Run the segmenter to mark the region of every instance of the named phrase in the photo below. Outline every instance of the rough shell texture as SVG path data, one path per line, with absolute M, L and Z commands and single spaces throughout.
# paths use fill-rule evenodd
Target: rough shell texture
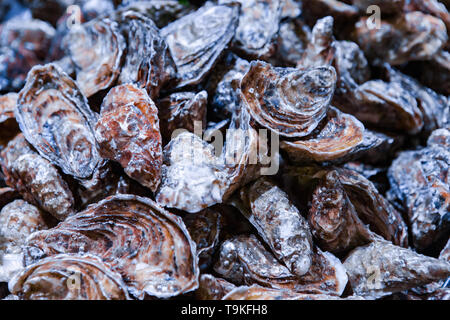
M 223 242 L 220 250 L 219 259 L 214 266 L 214 270 L 221 276 L 237 285 L 245 285 L 258 284 L 266 287 L 282 289 L 288 289 L 299 292 L 322 293 L 327 293 L 333 295 L 341 295 L 347 282 L 347 276 L 343 267 L 339 260 L 331 254 L 322 252 L 318 249 L 312 260 L 312 267 L 307 274 L 300 277 L 293 275 L 284 265 L 280 264 L 274 256 L 252 235 L 240 235 Z
M 59 172 L 49 161 L 42 157 L 32 149 L 22 134 L 18 134 L 1 153 L 2 162 L 1 160 L 2 169 L 6 177 L 6 182 L 10 187 L 14 188 L 21 194 L 24 199 L 33 204 L 48 212 L 59 220 L 63 220 L 68 216 L 74 213 L 74 199 L 71 191 L 68 185 Z
M 225 295 L 237 287 L 235 285 L 221 278 L 214 277 L 213 275 L 207 274 L 201 274 L 199 282 L 199 288 L 196 292 L 196 298 L 203 300 L 221 300 Z
M 125 58 L 118 80 L 119 84 L 133 83 L 142 88 L 146 89 L 152 99 L 157 98 L 161 89 L 169 83 L 175 76 L 176 68 L 167 44 L 160 34 L 153 21 L 145 16 L 133 11 L 126 11 L 124 12 L 119 12 L 116 20 L 120 25 L 120 29 L 124 35 L 126 40 L 128 49 Z
M 385 241 L 375 241 L 368 245 L 359 247 L 352 251 L 346 259 L 344 265 L 349 276 L 349 280 L 354 293 L 361 296 L 378 297 L 394 292 L 397 292 L 447 278 L 450 274 L 450 263 L 442 260 L 421 255 L 411 250 L 399 247 Z
M 178 217 L 164 210 L 151 200 L 133 195 L 115 195 L 88 207 L 85 211 L 79 213 L 67 219 L 51 230 L 38 232 L 34 234 L 28 239 L 25 254 L 25 262 L 29 264 L 37 259 L 61 253 L 69 253 L 78 254 L 89 253 L 100 257 L 122 276 L 130 293 L 134 296 L 141 299 L 146 295 L 162 298 L 166 298 L 178 295 L 182 293 L 194 290 L 198 287 L 198 279 L 199 273 L 195 245 L 191 239 L 182 220 Z
M 22 270 L 23 264 L 22 245 L 24 245 L 26 237 L 36 231 L 47 229 L 47 225 L 41 211 L 32 205 L 22 200 L 16 200 L 1 208 L 0 214 L 0 282 L 7 282 L 18 272 Z
M 98 18 L 84 24 L 72 27 L 69 33 L 63 40 L 67 45 L 70 56 L 77 69 L 77 73 L 76 80 L 83 94 L 89 97 L 101 90 L 106 89 L 112 85 L 119 75 L 122 59 L 126 45 L 125 39 L 120 32 L 118 23 L 108 18 Z
M 101 159 L 97 151 L 93 129 L 97 120 L 97 115 L 90 109 L 85 97 L 80 91 L 76 83 L 55 64 L 34 67 L 28 75 L 26 84 L 19 94 L 18 104 L 15 112 L 16 118 L 25 137 L 42 156 L 62 169 L 65 173 L 81 179 L 91 177 L 99 163 Z
M 241 199 L 248 210 L 242 210 L 244 214 L 270 248 L 274 255 L 287 266 L 292 273 L 298 276 L 301 276 L 307 273 L 311 267 L 312 262 L 313 250 L 312 236 L 307 222 L 302 216 L 299 211 L 290 201 L 286 193 L 281 190 L 276 184 L 266 178 L 260 178 L 254 183 L 240 191 Z
M 12 280 L 9 285 L 11 291 L 22 299 L 27 300 L 124 300 L 129 299 L 128 293 L 126 287 L 121 278 L 120 274 L 112 271 L 109 266 L 96 257 L 88 255 L 77 256 L 71 255 L 61 254 L 56 256 L 44 259 L 34 264 L 29 266 Z
M 206 5 L 196 11 L 185 16 L 171 23 L 161 30 L 161 35 L 165 38 L 177 68 L 177 76 L 179 81 L 177 87 L 182 87 L 196 84 L 202 81 L 216 63 L 222 52 L 234 36 L 238 21 L 239 6 L 235 5 Z
M 303 70 L 299 70 L 292 68 L 274 68 L 269 64 L 259 61 L 251 63 L 249 70 L 241 81 L 242 101 L 244 106 L 258 123 L 264 127 L 269 129 L 282 136 L 289 137 L 302 137 L 311 133 L 325 116 L 334 92 L 336 81 L 336 74 L 333 67 L 320 67 Z
M 450 146 L 449 129 L 437 129 L 429 138 L 428 147 L 415 151 L 405 151 L 400 153 L 398 158 L 394 160 L 388 174 L 391 187 L 390 193 L 392 199 L 397 199 L 405 209 L 411 225 L 412 240 L 416 248 L 425 249 L 441 237 L 447 235 L 449 230 L 450 195 L 448 175 L 448 169 L 450 162 L 449 146 Z
M 382 20 L 380 24 L 380 28 L 368 29 L 370 25 L 367 21 L 369 17 L 364 17 L 359 20 L 355 27 L 354 36 L 355 41 L 359 44 L 364 52 L 374 64 L 380 64 L 384 62 L 388 62 L 392 65 L 399 65 L 406 62 L 416 60 L 426 60 L 430 58 L 440 50 L 445 44 L 448 38 L 445 24 L 439 19 L 421 12 L 416 11 L 406 13 L 393 18 L 389 20 Z
M 240 4 L 240 11 L 239 22 L 233 42 L 233 47 L 243 54 L 256 59 L 264 59 L 274 53 L 275 49 L 275 45 L 274 41 L 278 31 L 282 11 L 283 1 L 277 0 L 220 0 L 219 3 L 222 4 L 236 2 Z
M 195 132 L 197 122 L 199 130 L 203 130 L 206 125 L 207 99 L 208 97 L 207 92 L 203 90 L 198 93 L 188 92 L 180 92 L 174 93 L 158 101 L 157 103 L 159 110 L 161 133 L 163 137 L 166 141 L 170 141 L 175 130 L 180 129 L 185 129 L 191 132 Z
M 298 140 L 292 141 L 282 141 L 280 147 L 288 153 L 290 159 L 296 162 L 315 161 L 330 161 L 342 158 L 353 152 L 357 151 L 358 147 L 363 144 L 365 129 L 363 124 L 351 115 L 340 112 L 337 108 L 329 107 L 324 127 L 319 127 L 308 136 Z M 364 149 L 373 147 L 372 143 L 369 143 Z
M 120 162 L 127 175 L 155 192 L 160 182 L 162 160 L 162 144 L 159 126 L 158 109 L 145 90 L 131 84 L 113 87 L 103 101 L 99 120 L 95 128 L 95 136 L 99 147 L 98 151 L 102 157 Z

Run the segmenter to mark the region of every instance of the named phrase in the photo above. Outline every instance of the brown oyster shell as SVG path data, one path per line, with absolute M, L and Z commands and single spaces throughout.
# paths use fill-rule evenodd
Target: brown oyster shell
M 222 225 L 222 219 L 219 212 L 211 208 L 207 208 L 197 213 L 192 213 L 183 217 L 183 220 L 186 226 L 192 239 L 196 244 L 197 254 L 199 258 L 199 266 L 201 270 L 207 269 L 211 263 L 213 254 L 219 242 L 219 238 Z
M 160 34 L 158 29 L 152 20 L 141 14 L 133 11 L 118 12 L 116 20 L 120 23 L 120 28 L 126 39 L 128 49 L 120 73 L 118 80 L 118 84 L 123 84 L 132 83 L 142 88 L 145 88 L 152 99 L 156 99 L 159 95 L 160 90 L 166 86 L 175 76 L 176 68 L 167 44 Z
M 199 273 L 195 245 L 191 239 L 182 220 L 178 217 L 162 209 L 150 199 L 131 195 L 115 195 L 90 206 L 86 210 L 67 219 L 51 230 L 38 232 L 28 239 L 25 251 L 25 260 L 27 264 L 43 257 L 63 253 L 83 254 L 87 252 L 100 257 L 111 266 L 112 270 L 119 272 L 123 277 L 129 291 L 132 295 L 140 299 L 147 295 L 162 298 L 167 298 L 194 290 L 198 287 L 198 279 Z
M 365 300 L 360 297 L 356 297 L 340 298 L 336 296 L 323 294 L 318 294 L 300 293 L 289 290 L 283 289 L 275 289 L 264 287 L 255 284 L 250 286 L 240 286 L 230 292 L 223 297 L 223 300 Z
M 284 192 L 272 181 L 266 178 L 261 178 L 247 187 L 240 190 L 241 201 L 245 204 L 242 212 L 259 233 L 278 260 L 282 261 L 294 275 L 301 276 L 307 273 L 311 267 L 312 262 L 313 250 L 312 235 L 307 222 L 302 216 L 299 211 L 290 201 L 286 193 Z
M 98 143 L 98 151 L 102 157 L 119 162 L 127 175 L 155 192 L 160 182 L 162 160 L 162 144 L 159 126 L 158 109 L 145 90 L 131 84 L 126 84 L 113 87 L 103 100 L 100 117 L 95 127 L 95 136 Z
M 271 130 L 284 137 L 302 137 L 311 133 L 325 116 L 335 88 L 336 74 L 333 67 L 319 67 L 302 70 L 291 68 L 274 68 L 269 64 L 259 61 L 252 61 L 248 72 L 241 81 L 241 94 L 243 105 L 260 125 Z
M 323 250 L 329 251 L 335 254 L 346 252 L 359 246 L 367 244 L 374 239 L 374 235 L 360 219 L 356 210 L 349 198 L 339 179 L 339 174 L 335 171 L 329 171 L 321 180 L 314 191 L 309 211 L 308 220 L 312 232 L 317 242 Z
M 354 151 L 363 143 L 365 130 L 363 124 L 351 115 L 340 112 L 337 108 L 329 107 L 325 125 L 303 139 L 292 141 L 283 140 L 279 146 L 288 153 L 290 159 L 296 162 L 309 161 L 329 161 L 341 158 Z
M 98 18 L 84 24 L 74 26 L 63 40 L 72 60 L 76 67 L 77 73 L 76 80 L 81 91 L 85 96 L 89 97 L 101 90 L 106 89 L 113 85 L 119 74 L 123 55 L 126 47 L 126 43 L 124 38 L 120 32 L 118 23 L 108 18 Z
M 43 157 L 59 167 L 67 174 L 79 179 L 91 177 L 99 164 L 101 159 L 97 151 L 93 129 L 97 120 L 97 115 L 90 109 L 85 97 L 80 91 L 76 83 L 55 64 L 48 64 L 44 66 L 36 66 L 29 72 L 26 84 L 19 94 L 18 104 L 15 114 L 21 129 L 27 139 L 39 153 Z
M 433 132 L 429 139 L 428 147 L 415 151 L 402 151 L 393 162 L 388 172 L 391 188 L 389 192 L 392 199 L 399 201 L 406 211 L 411 226 L 412 242 L 417 249 L 422 250 L 430 246 L 448 233 L 450 226 L 448 222 L 450 207 L 450 193 L 448 175 L 448 169 L 450 162 L 450 154 L 449 150 L 450 142 L 450 134 L 448 129 L 438 129 Z
M 6 177 L 6 182 L 10 187 L 14 188 L 21 194 L 24 199 L 33 204 L 48 212 L 58 220 L 63 220 L 68 216 L 74 213 L 74 199 L 71 191 L 68 185 L 59 172 L 49 161 L 42 157 L 32 149 L 21 133 L 15 137 L 1 153 L 2 163 L 2 169 Z
M 218 60 L 222 52 L 233 38 L 238 22 L 239 7 L 234 4 L 230 5 L 205 5 L 196 11 L 185 16 L 169 24 L 161 30 L 161 35 L 165 38 L 177 68 L 178 87 L 197 84 L 203 80 Z
M 174 93 L 158 101 L 157 104 L 159 111 L 159 117 L 161 121 L 160 125 L 161 129 L 161 134 L 166 141 L 170 141 L 173 132 L 178 129 L 184 129 L 195 133 L 195 121 L 200 124 L 199 128 L 203 130 L 206 124 L 207 101 L 208 97 L 207 92 L 203 90 L 198 93 L 188 92 L 180 92 Z
M 450 274 L 450 263 L 442 260 L 418 254 L 411 250 L 399 247 L 385 241 L 375 241 L 365 246 L 359 247 L 352 251 L 346 259 L 344 263 L 354 294 L 376 298 L 393 292 L 397 292 L 447 278 Z
M 55 35 L 55 30 L 49 23 L 35 19 L 26 20 L 20 19 L 11 19 L 0 25 L 0 60 L 2 67 L 0 73 L 0 91 L 17 91 L 21 89 L 24 84 L 28 72 L 34 66 L 43 63 L 50 48 L 52 39 Z
M 369 59 L 375 64 L 379 64 L 386 62 L 392 65 L 399 65 L 409 61 L 430 59 L 434 55 L 444 46 L 448 38 L 445 24 L 439 19 L 418 11 L 413 11 L 400 15 L 388 20 L 381 20 L 380 28 L 369 29 L 369 25 L 367 21 L 370 17 L 362 17 L 355 26 L 354 34 L 354 38 Z
M 275 52 L 275 38 L 279 29 L 279 24 L 281 19 L 282 9 L 284 2 L 283 0 L 220 0 L 219 3 L 223 4 L 236 2 L 240 4 L 239 24 L 237 28 L 233 41 L 233 46 L 237 51 L 255 59 L 266 59 Z
M 258 284 L 265 287 L 281 289 L 289 289 L 297 292 L 324 293 L 341 296 L 347 282 L 347 278 L 345 270 L 339 260 L 330 253 L 324 253 L 319 250 L 313 255 L 312 266 L 308 273 L 300 277 L 293 275 L 284 265 L 280 264 L 274 256 L 264 248 L 254 235 L 241 235 L 227 240 L 222 243 L 218 260 L 214 266 L 214 271 L 218 273 L 223 278 L 232 282 L 237 285 L 245 285 Z
M 196 298 L 202 300 L 220 300 L 227 294 L 231 291 L 237 287 L 235 285 L 221 278 L 214 277 L 213 275 L 207 274 L 201 274 L 199 282 L 199 288 L 196 292 Z
M 41 260 L 34 264 L 29 266 L 10 282 L 10 290 L 24 300 L 126 300 L 130 299 L 125 285 L 120 275 L 111 270 L 109 266 L 96 257 L 91 255 L 77 256 L 73 255 L 61 254 Z

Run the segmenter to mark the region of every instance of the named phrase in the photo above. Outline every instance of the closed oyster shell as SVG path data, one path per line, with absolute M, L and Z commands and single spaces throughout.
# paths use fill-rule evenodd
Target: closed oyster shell
M 384 61 L 392 65 L 399 65 L 409 61 L 430 59 L 434 55 L 444 46 L 448 39 L 446 27 L 442 20 L 418 11 L 413 11 L 400 15 L 388 20 L 381 20 L 380 28 L 370 29 L 370 24 L 366 22 L 370 17 L 362 17 L 355 26 L 354 34 L 354 38 L 369 59 L 375 64 L 381 65 Z
M 61 254 L 41 260 L 34 264 L 29 266 L 12 280 L 9 285 L 10 291 L 19 296 L 20 299 L 27 300 L 125 300 L 130 299 L 126 287 L 121 277 L 118 273 L 112 271 L 109 266 L 96 257 L 91 255 L 74 256 L 76 255 Z
M 42 212 L 37 208 L 23 200 L 15 200 L 2 208 L 0 212 L 0 282 L 7 282 L 12 278 L 14 274 L 20 271 L 23 267 L 22 245 L 24 245 L 26 237 L 36 231 L 47 229 L 47 225 Z
M 227 294 L 231 291 L 237 287 L 235 285 L 221 278 L 214 277 L 213 275 L 207 274 L 201 274 L 199 282 L 199 288 L 196 293 L 196 298 L 202 300 L 220 300 Z
M 6 182 L 10 187 L 14 188 L 21 194 L 24 199 L 46 211 L 59 220 L 63 220 L 68 216 L 74 213 L 74 199 L 71 191 L 68 185 L 59 172 L 49 161 L 42 157 L 32 149 L 21 133 L 15 137 L 1 153 L 2 162 L 1 160 L 2 169 L 6 177 Z
M 198 93 L 188 92 L 180 92 L 174 93 L 158 101 L 157 103 L 159 110 L 159 117 L 161 121 L 160 125 L 161 129 L 161 134 L 166 141 L 170 141 L 173 132 L 178 129 L 184 129 L 195 133 L 195 124 L 196 122 L 200 124 L 199 128 L 203 130 L 206 125 L 207 99 L 208 97 L 207 92 L 203 90 Z
M 237 285 L 245 285 L 258 284 L 266 287 L 280 289 L 289 289 L 297 292 L 324 293 L 341 296 L 347 282 L 347 278 L 345 270 L 339 260 L 330 253 L 324 253 L 319 250 L 313 255 L 312 266 L 308 273 L 300 277 L 293 275 L 284 265 L 280 264 L 274 256 L 264 248 L 254 235 L 240 235 L 223 242 L 220 251 L 219 258 L 214 267 L 214 271 L 224 278 L 232 282 Z
M 122 59 L 126 45 L 125 39 L 120 32 L 118 23 L 108 18 L 98 18 L 83 24 L 73 26 L 63 40 L 71 58 L 76 67 L 76 80 L 81 91 L 85 96 L 90 97 L 101 90 L 106 89 L 112 86 L 119 75 Z
M 363 124 L 351 115 L 340 112 L 337 108 L 329 107 L 325 124 L 322 128 L 318 128 L 310 135 L 302 139 L 291 141 L 282 141 L 280 147 L 288 153 L 290 159 L 296 162 L 309 161 L 327 161 L 336 160 L 356 151 L 356 150 L 363 142 L 365 129 Z M 369 144 L 368 149 L 372 145 Z
M 230 5 L 205 5 L 196 11 L 185 16 L 169 24 L 161 30 L 161 35 L 165 38 L 177 68 L 178 88 L 190 85 L 197 84 L 203 80 L 218 60 L 222 52 L 233 38 L 238 22 L 239 7 L 234 4 Z
M 91 177 L 99 164 L 101 159 L 97 151 L 93 129 L 97 120 L 97 115 L 90 109 L 85 97 L 80 91 L 76 83 L 55 64 L 34 67 L 28 75 L 26 84 L 19 94 L 18 104 L 15 113 L 17 121 L 26 138 L 41 155 L 62 169 L 64 173 L 79 179 Z
M 336 254 L 341 254 L 357 247 L 368 243 L 375 238 L 367 226 L 361 221 L 356 210 L 339 179 L 339 174 L 335 171 L 329 171 L 321 180 L 314 191 L 309 211 L 308 220 L 312 232 L 321 248 Z
M 375 241 L 365 246 L 359 247 L 352 251 L 346 259 L 344 263 L 353 292 L 358 295 L 376 298 L 395 292 L 399 292 L 411 288 L 430 283 L 434 281 L 447 278 L 450 274 L 450 263 L 442 260 L 418 254 L 411 250 L 399 247 L 385 241 Z
M 425 249 L 444 236 L 448 235 L 449 228 L 450 196 L 448 173 L 448 169 L 450 162 L 449 141 L 450 131 L 446 129 L 438 129 L 433 132 L 429 139 L 428 147 L 414 151 L 403 151 L 393 162 L 388 172 L 389 181 L 391 186 L 390 197 L 400 202 L 407 214 L 411 226 L 412 240 L 415 247 L 420 250 Z
M 236 2 L 240 4 L 239 24 L 236 30 L 233 42 L 233 47 L 238 51 L 249 57 L 257 59 L 266 59 L 275 52 L 275 38 L 279 29 L 279 25 L 281 18 L 282 10 L 284 1 L 278 0 L 220 0 L 219 3 L 223 4 Z
M 277 185 L 267 178 L 260 178 L 248 187 L 244 187 L 240 192 L 241 200 L 244 205 L 242 212 L 255 228 L 277 258 L 285 264 L 294 275 L 301 276 L 307 273 L 311 267 L 312 262 L 313 250 L 312 236 L 307 222 L 302 216 L 299 211 L 290 201 L 287 195 Z
M 102 102 L 100 117 L 95 128 L 95 136 L 98 143 L 98 151 L 102 157 L 120 162 L 127 175 L 155 192 L 160 182 L 162 159 L 162 143 L 159 128 L 158 109 L 145 90 L 131 84 L 125 84 L 112 88 Z
M 142 88 L 145 88 L 152 99 L 156 99 L 159 95 L 160 90 L 166 86 L 175 76 L 176 68 L 167 44 L 160 34 L 158 29 L 152 20 L 143 15 L 133 11 L 118 12 L 116 19 L 120 25 L 120 29 L 124 35 L 127 43 L 127 50 L 118 80 L 119 84 L 133 83 Z
M 325 116 L 335 88 L 336 80 L 336 74 L 333 67 L 319 67 L 303 70 L 299 70 L 292 68 L 274 68 L 269 64 L 259 61 L 252 61 L 248 72 L 241 81 L 241 93 L 243 105 L 260 125 L 271 130 L 284 137 L 302 137 L 311 133 Z
M 83 254 L 88 253 L 101 257 L 103 261 L 110 265 L 113 270 L 119 272 L 122 276 L 130 293 L 141 300 L 147 295 L 162 298 L 171 297 L 194 290 L 198 287 L 198 280 L 199 272 L 195 244 L 191 239 L 182 220 L 178 217 L 162 209 L 150 199 L 131 195 L 115 195 L 90 206 L 85 210 L 67 219 L 51 230 L 34 233 L 27 241 L 25 252 L 25 260 L 27 265 L 43 257 L 63 253 Z

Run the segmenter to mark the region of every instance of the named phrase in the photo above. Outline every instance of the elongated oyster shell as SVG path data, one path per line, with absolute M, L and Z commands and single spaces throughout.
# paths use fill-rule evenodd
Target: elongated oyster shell
M 93 129 L 97 120 L 96 114 L 89 108 L 86 98 L 80 91 L 76 83 L 55 64 L 34 67 L 28 75 L 26 84 L 19 94 L 18 104 L 15 113 L 17 121 L 26 138 L 42 156 L 61 168 L 63 172 L 80 179 L 89 178 L 93 174 L 101 159 L 97 151 Z
M 157 102 L 159 113 L 161 132 L 162 135 L 166 141 L 170 141 L 173 132 L 178 129 L 185 129 L 191 132 L 195 132 L 195 121 L 200 124 L 199 128 L 203 130 L 206 125 L 207 99 L 208 97 L 207 92 L 203 90 L 198 93 L 188 92 L 180 92 L 174 93 L 162 99 Z
M 258 284 L 269 288 L 288 289 L 299 292 L 324 293 L 341 296 L 347 282 L 347 278 L 345 270 L 339 260 L 330 253 L 323 253 L 319 249 L 313 257 L 312 266 L 308 273 L 300 277 L 293 275 L 284 265 L 280 264 L 274 256 L 264 248 L 254 235 L 241 235 L 222 242 L 219 258 L 213 269 L 221 276 L 237 285 L 245 285 Z
M 120 274 L 112 271 L 109 266 L 96 257 L 91 255 L 76 256 L 74 255 L 60 254 L 53 257 L 49 257 L 29 266 L 12 280 L 9 285 L 10 291 L 17 295 L 22 299 L 27 300 L 124 300 L 129 299 L 128 292 Z
M 239 6 L 235 5 L 205 5 L 196 11 L 185 16 L 169 24 L 161 30 L 161 35 L 165 38 L 177 68 L 178 76 L 179 81 L 177 87 L 182 87 L 197 84 L 202 81 L 216 63 L 222 52 L 234 36 L 238 21 Z
M 248 187 L 241 189 L 240 194 L 246 208 L 242 212 L 257 230 L 260 235 L 269 246 L 274 255 L 287 266 L 294 275 L 301 276 L 307 273 L 311 267 L 312 262 L 313 250 L 312 236 L 307 222 L 301 215 L 299 211 L 289 200 L 288 196 L 275 184 L 267 178 L 261 178 Z
M 119 12 L 116 19 L 120 25 L 120 29 L 125 36 L 128 48 L 118 81 L 119 84 L 133 83 L 142 88 L 145 88 L 152 99 L 157 98 L 161 89 L 172 79 L 175 77 L 176 68 L 167 44 L 164 39 L 160 36 L 159 31 L 152 20 L 143 15 L 133 11 L 126 11 L 124 12 Z
M 233 47 L 244 54 L 256 59 L 263 59 L 273 54 L 275 49 L 274 45 L 274 41 L 278 31 L 281 17 L 283 1 L 279 0 L 220 0 L 219 3 L 222 4 L 237 2 L 241 5 L 239 20 L 239 24 L 236 30 L 233 42 Z
M 109 88 L 117 78 L 119 74 L 122 58 L 126 45 L 125 39 L 120 32 L 118 23 L 108 18 L 98 18 L 81 25 L 77 25 L 71 28 L 69 33 L 63 40 L 67 47 L 71 58 L 75 65 L 77 70 L 77 75 L 76 79 L 79 87 L 83 94 L 89 97 L 101 90 Z
M 335 53 L 333 30 L 334 19 L 330 16 L 318 20 L 313 28 L 310 40 L 301 58 L 297 63 L 297 68 L 305 68 L 325 66 L 331 65 L 334 59 Z
M 336 74 L 333 67 L 320 67 L 303 70 L 299 70 L 292 68 L 274 68 L 269 64 L 259 61 L 253 61 L 248 72 L 241 81 L 241 86 L 243 106 L 248 110 L 253 118 L 262 126 L 269 129 L 282 136 L 289 137 L 302 137 L 311 133 L 325 116 L 335 88 L 336 80 Z
M 346 259 L 344 263 L 354 293 L 363 296 L 378 297 L 433 282 L 434 281 L 447 278 L 450 274 L 450 263 L 442 260 L 418 254 L 411 250 L 399 247 L 385 241 L 375 241 L 368 245 L 359 247 L 352 251 Z
M 130 293 L 141 300 L 146 294 L 161 298 L 166 298 L 178 295 L 182 293 L 194 290 L 198 287 L 198 279 L 199 273 L 195 246 L 180 218 L 162 209 L 150 199 L 129 195 L 115 195 L 89 207 L 85 210 L 67 219 L 51 230 L 34 233 L 27 241 L 25 253 L 25 260 L 28 265 L 37 259 L 61 253 L 70 253 L 77 254 L 90 253 L 100 257 L 116 271 L 122 275 Z
M 131 84 L 126 84 L 115 87 L 109 91 L 102 104 L 100 118 L 95 127 L 95 136 L 99 146 L 99 152 L 102 157 L 117 161 L 121 164 L 127 175 L 155 192 L 160 182 L 160 174 L 162 162 L 162 143 L 159 128 L 158 109 L 145 90 Z
M 345 191 L 339 179 L 339 174 L 335 171 L 329 171 L 322 179 L 314 191 L 308 217 L 308 221 L 311 227 L 312 232 L 322 249 L 338 254 L 343 252 L 347 252 L 355 247 L 366 244 L 374 239 L 374 235 L 360 219 L 356 210 Z
M 298 162 L 305 161 L 329 161 L 341 158 L 354 151 L 363 143 L 365 130 L 363 124 L 354 117 L 348 114 L 342 113 L 337 108 L 329 107 L 327 115 L 326 123 L 323 128 L 319 128 L 310 135 L 302 139 L 291 141 L 282 141 L 280 147 L 288 153 L 291 160 Z
M 41 211 L 32 205 L 22 200 L 15 200 L 2 208 L 0 212 L 0 282 L 7 282 L 12 278 L 14 274 L 20 271 L 23 267 L 22 245 L 24 245 L 26 237 L 36 231 L 47 229 L 47 225 Z
M 223 300 L 364 300 L 363 298 L 359 297 L 340 298 L 336 296 L 323 294 L 299 293 L 294 291 L 283 289 L 275 289 L 264 287 L 255 284 L 250 286 L 240 286 L 231 291 L 223 297 Z
M 390 194 L 392 199 L 397 199 L 404 207 L 411 225 L 412 241 L 415 247 L 422 251 L 443 236 L 447 235 L 450 228 L 449 218 L 450 206 L 450 193 L 448 175 L 448 169 L 450 162 L 450 134 L 448 129 L 438 129 L 433 132 L 428 141 L 428 147 L 415 151 L 402 151 L 389 168 L 388 175 L 391 187 Z
M 74 199 L 71 190 L 56 168 L 47 160 L 34 151 L 25 139 L 23 135 L 20 134 L 15 137 L 1 153 L 2 162 L 1 160 L 2 169 L 6 177 L 6 182 L 9 186 L 14 188 L 21 194 L 24 199 L 33 204 L 48 212 L 59 220 L 63 220 L 68 216 L 74 213 Z
M 443 48 L 448 39 L 446 27 L 442 20 L 418 11 L 413 11 L 400 15 L 388 20 L 381 20 L 380 27 L 371 30 L 368 21 L 369 17 L 362 17 L 355 26 L 354 35 L 354 39 L 360 46 L 368 58 L 375 64 L 379 64 L 386 62 L 392 65 L 399 65 L 406 62 L 416 60 L 426 60 L 430 58 Z
M 199 288 L 196 292 L 196 298 L 203 300 L 221 300 L 225 295 L 237 287 L 235 285 L 221 278 L 214 277 L 213 275 L 207 274 L 201 274 L 199 282 Z

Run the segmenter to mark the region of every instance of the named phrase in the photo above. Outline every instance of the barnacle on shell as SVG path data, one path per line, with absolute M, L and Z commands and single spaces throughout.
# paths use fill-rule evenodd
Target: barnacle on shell
M 85 210 L 67 219 L 51 230 L 34 233 L 27 241 L 25 252 L 25 260 L 27 265 L 41 258 L 61 253 L 74 254 L 82 254 L 87 253 L 95 255 L 111 266 L 112 270 L 120 273 L 130 293 L 134 296 L 141 299 L 147 295 L 162 298 L 170 297 L 194 290 L 198 287 L 198 280 L 199 272 L 195 247 L 181 218 L 174 215 L 164 210 L 151 200 L 133 195 L 125 195 L 119 194 L 105 199 L 95 204 L 91 205 Z
M 95 136 L 99 147 L 98 151 L 102 157 L 117 161 L 121 164 L 127 175 L 154 191 L 156 190 L 160 182 L 160 173 L 162 162 L 162 144 L 159 126 L 158 109 L 145 90 L 131 84 L 125 84 L 112 88 L 102 102 L 100 117 L 95 127 Z
M 62 254 L 43 259 L 34 264 L 29 266 L 14 278 L 9 284 L 10 290 L 24 300 L 125 300 L 130 299 L 127 290 L 126 286 L 119 274 L 111 270 L 109 266 L 98 258 L 91 255 L 75 255 Z
M 126 45 L 125 39 L 120 32 L 118 23 L 108 18 L 98 18 L 84 24 L 73 26 L 63 40 L 68 49 L 71 58 L 76 67 L 76 79 L 81 92 L 88 97 L 89 97 L 101 90 L 106 89 L 113 85 L 119 74 L 123 55 Z
M 161 30 L 161 35 L 165 38 L 177 68 L 178 87 L 197 84 L 203 80 L 218 60 L 222 52 L 233 38 L 238 22 L 239 7 L 235 4 L 229 5 L 206 5 L 195 11 L 169 24 Z
M 36 66 L 29 72 L 26 84 L 20 92 L 15 113 L 17 121 L 25 137 L 41 155 L 62 169 L 64 173 L 68 174 L 80 179 L 91 177 L 101 160 L 97 150 L 93 129 L 97 120 L 96 114 L 90 109 L 86 98 L 82 93 L 75 82 L 55 64 L 48 64 L 44 66 Z
M 252 61 L 249 70 L 241 81 L 241 86 L 243 107 L 247 109 L 256 122 L 282 136 L 287 137 L 302 137 L 311 133 L 325 116 L 334 92 L 336 81 L 336 74 L 334 68 L 325 66 L 299 70 L 292 68 L 274 68 L 269 64 L 259 61 Z

